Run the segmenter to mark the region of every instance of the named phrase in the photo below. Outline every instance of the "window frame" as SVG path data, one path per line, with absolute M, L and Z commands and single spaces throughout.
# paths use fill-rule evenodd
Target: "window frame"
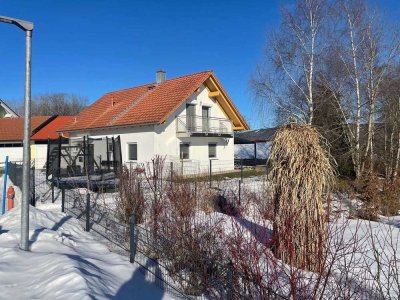
M 138 161 L 138 146 L 137 142 L 128 142 L 127 145 L 127 151 L 126 156 L 127 162 L 134 162 Z M 130 159 L 130 145 L 136 145 L 136 159 L 133 159 L 135 160 Z
M 211 159 L 216 159 L 217 157 L 217 147 L 218 143 L 214 142 L 212 143 L 208 143 L 208 158 Z M 210 146 L 214 146 L 215 147 L 215 151 L 214 155 L 216 156 L 210 156 L 210 152 L 211 148 Z
M 179 146 L 179 158 L 182 160 L 186 160 L 190 159 L 190 143 L 188 142 L 181 142 Z M 181 150 L 183 145 L 186 145 L 187 147 L 187 158 L 183 158 L 182 152 Z

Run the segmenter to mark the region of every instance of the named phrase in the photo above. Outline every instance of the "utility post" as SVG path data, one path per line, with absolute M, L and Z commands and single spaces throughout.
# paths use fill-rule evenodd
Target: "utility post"
M 33 27 L 33 23 L 26 21 L 8 17 L 0 16 L 0 22 L 12 24 L 25 31 L 26 37 L 25 73 L 25 89 L 24 104 L 25 108 L 24 115 L 23 160 L 23 175 L 22 192 L 21 215 L 21 234 L 20 247 L 22 250 L 29 251 L 29 198 L 30 176 L 30 133 L 31 101 L 31 44 Z

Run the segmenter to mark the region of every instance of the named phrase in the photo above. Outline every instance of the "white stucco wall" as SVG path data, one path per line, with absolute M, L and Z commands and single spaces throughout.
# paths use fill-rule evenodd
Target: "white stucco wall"
M 47 154 L 47 145 L 45 144 L 34 144 L 36 145 L 31 145 L 31 157 L 32 161 L 34 158 L 35 162 L 35 168 L 38 169 L 44 169 L 46 168 Z
M 23 155 L 23 148 L 22 146 L 20 147 L 0 147 L 0 161 L 4 162 L 6 156 L 9 156 L 9 160 L 12 161 L 22 161 Z
M 43 144 L 44 145 L 35 145 L 32 141 L 31 148 L 31 160 L 35 160 L 35 168 L 39 169 L 43 169 L 45 165 L 47 158 L 47 145 Z M 22 161 L 23 159 L 23 148 L 22 146 L 20 147 L 0 147 L 0 161 L 4 161 L 6 156 L 9 156 L 9 161 Z M 17 143 L 21 143 L 19 142 L 14 142 Z

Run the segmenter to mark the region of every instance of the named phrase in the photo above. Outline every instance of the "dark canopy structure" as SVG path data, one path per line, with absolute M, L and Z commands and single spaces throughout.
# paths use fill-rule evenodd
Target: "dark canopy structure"
M 235 132 L 234 139 L 234 145 L 247 144 L 254 144 L 254 157 L 251 161 L 243 162 L 247 165 L 252 165 L 257 166 L 257 143 L 264 143 L 272 141 L 276 132 L 278 127 L 272 128 L 265 128 L 253 130 Z M 265 163 L 264 159 L 261 163 Z
M 276 131 L 277 131 L 278 127 L 273 127 L 275 128 L 266 128 L 253 130 L 241 131 L 235 132 L 234 143 L 237 144 L 252 144 L 260 142 L 267 142 L 272 141 Z

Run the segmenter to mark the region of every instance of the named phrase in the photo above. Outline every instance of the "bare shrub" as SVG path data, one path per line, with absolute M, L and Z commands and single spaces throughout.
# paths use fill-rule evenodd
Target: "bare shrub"
M 383 195 L 380 202 L 380 210 L 383 215 L 387 216 L 391 216 L 398 215 L 400 210 L 400 178 L 397 178 L 393 180 L 385 180 L 383 187 Z
M 369 173 L 356 180 L 355 184 L 355 188 L 358 193 L 358 196 L 362 203 L 361 207 L 356 211 L 356 216 L 363 219 L 375 221 L 378 220 L 379 214 L 390 216 L 397 215 L 400 209 L 400 180 L 392 180 L 384 178 L 380 178 L 376 173 Z
M 140 170 L 132 166 L 127 167 L 125 165 L 121 170 L 118 177 L 119 179 L 119 186 L 118 195 L 116 198 L 116 204 L 117 210 L 121 214 L 123 223 L 128 223 L 129 216 L 133 214 L 135 218 L 135 223 L 138 224 L 142 223 L 144 215 L 145 205 L 141 183 L 140 174 Z
M 193 295 L 199 295 L 207 291 L 208 285 L 208 281 L 217 271 L 219 264 L 224 261 L 223 249 L 221 246 L 224 236 L 221 224 L 222 220 L 214 215 L 197 212 L 196 198 L 190 181 L 177 183 L 166 187 L 166 194 L 162 201 L 163 208 L 158 218 L 158 234 L 162 236 L 164 240 L 159 246 L 161 259 L 169 262 L 170 266 L 171 274 L 176 280 L 180 282 L 186 293 Z
M 148 188 L 153 195 L 151 203 L 151 208 L 150 217 L 151 215 L 153 230 L 156 235 L 158 231 L 158 218 L 163 208 L 161 202 L 165 185 L 164 175 L 165 161 L 165 156 L 156 155 L 151 162 L 146 163 L 144 167 L 145 171 L 144 172 L 145 180 Z
M 275 255 L 286 263 L 307 270 L 322 271 L 320 263 L 325 254 L 326 224 L 326 217 L 323 205 L 325 197 L 331 185 L 334 173 L 328 153 L 322 146 L 320 136 L 316 130 L 309 126 L 292 124 L 283 127 L 277 132 L 273 142 L 270 154 L 271 170 L 271 179 L 274 185 L 275 194 L 273 248 Z

